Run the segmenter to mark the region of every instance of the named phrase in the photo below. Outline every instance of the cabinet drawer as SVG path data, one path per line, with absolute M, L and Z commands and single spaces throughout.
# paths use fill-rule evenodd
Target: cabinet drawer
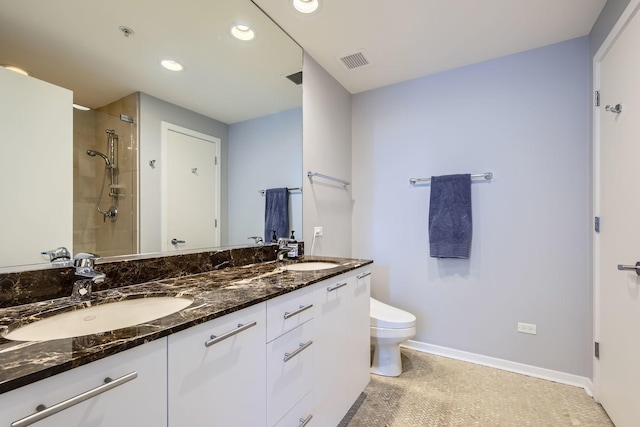
M 157 340 L 48 378 L 1 395 L 0 400 L 0 425 L 7 426 L 36 412 L 36 407 L 42 404 L 49 408 L 61 403 L 72 405 L 35 423 L 39 427 L 57 427 L 61 426 L 76 427 L 92 426 L 99 427 L 109 427 L 143 425 L 166 426 L 166 337 Z M 73 398 L 87 392 L 94 396 L 79 402 Z M 104 391 L 105 378 L 110 378 L 115 387 Z
M 311 391 L 302 399 L 275 425 L 272 427 L 314 427 L 313 408 L 313 391 Z
M 314 314 L 313 299 L 313 287 L 309 286 L 267 301 L 267 343 L 276 338 L 313 318 Z
M 309 321 L 267 344 L 267 415 L 268 425 L 273 425 L 278 421 L 299 401 L 300 397 L 305 395 L 313 388 L 314 362 L 313 336 L 314 332 L 313 320 Z
M 223 426 L 263 426 L 266 412 L 264 392 L 266 380 L 265 369 L 265 305 L 261 303 L 169 336 L 168 348 L 168 418 L 170 427 L 198 426 L 216 425 Z

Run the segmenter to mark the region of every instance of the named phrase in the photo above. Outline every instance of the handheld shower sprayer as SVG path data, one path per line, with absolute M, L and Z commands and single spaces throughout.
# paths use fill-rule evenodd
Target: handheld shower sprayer
M 111 167 L 111 163 L 107 156 L 104 154 L 94 150 L 87 150 L 87 155 L 94 157 L 97 155 L 102 158 L 105 162 L 107 167 Z
M 107 139 L 107 155 L 95 150 L 87 150 L 86 154 L 91 157 L 100 156 L 105 162 L 105 167 L 100 191 L 96 205 L 97 211 L 101 213 L 105 222 L 107 217 L 112 222 L 116 222 L 118 214 L 118 198 L 125 195 L 118 190 L 121 186 L 118 185 L 118 136 L 113 129 L 106 129 Z M 109 190 L 109 195 L 112 199 L 112 206 L 106 211 L 102 210 L 100 206 L 105 186 L 107 175 L 110 175 L 110 182 L 108 186 Z

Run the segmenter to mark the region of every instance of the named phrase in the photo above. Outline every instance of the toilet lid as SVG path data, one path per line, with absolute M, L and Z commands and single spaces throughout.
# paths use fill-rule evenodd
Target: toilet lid
M 415 326 L 416 317 L 409 313 L 400 309 L 388 305 L 374 299 L 375 298 L 370 298 L 370 326 L 382 328 L 396 329 L 409 328 Z

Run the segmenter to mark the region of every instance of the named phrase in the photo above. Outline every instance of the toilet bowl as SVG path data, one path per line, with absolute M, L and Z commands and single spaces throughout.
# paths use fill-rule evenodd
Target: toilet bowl
M 400 344 L 414 337 L 416 332 L 415 326 L 416 318 L 414 315 L 371 298 L 370 301 L 370 327 L 371 343 L 374 347 L 374 352 L 371 369 L 371 373 L 384 376 L 399 376 L 402 372 L 402 367 L 400 351 Z

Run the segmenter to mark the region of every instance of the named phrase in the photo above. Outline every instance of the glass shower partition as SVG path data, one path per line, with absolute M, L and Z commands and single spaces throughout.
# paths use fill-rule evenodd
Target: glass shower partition
M 133 94 L 100 109 L 86 111 L 74 110 L 74 188 L 73 253 L 86 252 L 96 254 L 102 257 L 138 253 L 138 169 L 137 114 L 137 94 Z

